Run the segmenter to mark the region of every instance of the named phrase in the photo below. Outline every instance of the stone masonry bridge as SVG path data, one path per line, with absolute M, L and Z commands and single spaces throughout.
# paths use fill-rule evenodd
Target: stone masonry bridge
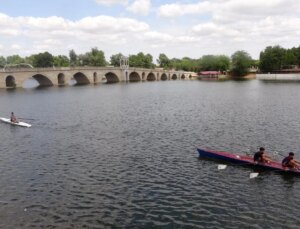
M 195 77 L 193 72 L 176 71 L 159 69 L 154 69 L 132 68 L 123 69 L 120 67 L 68 67 L 66 68 L 38 68 L 6 69 L 0 70 L 0 88 L 10 88 L 21 87 L 26 80 L 31 79 L 35 79 L 41 87 L 58 86 L 64 86 L 69 85 L 72 80 L 76 81 L 75 85 L 94 84 L 106 82 L 106 83 L 127 82 L 150 81 L 172 80 L 183 79 L 190 79 Z

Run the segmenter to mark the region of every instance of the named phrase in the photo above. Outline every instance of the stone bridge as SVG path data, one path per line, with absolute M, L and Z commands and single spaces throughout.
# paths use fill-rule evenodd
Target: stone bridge
M 105 82 L 108 83 L 127 82 L 150 81 L 170 80 L 185 79 L 191 79 L 196 77 L 194 72 L 177 71 L 158 69 L 153 69 L 133 68 L 123 69 L 120 67 L 69 67 L 65 68 L 37 68 L 29 69 L 31 68 L 15 69 L 6 69 L 0 70 L 0 88 L 10 88 L 21 87 L 26 80 L 31 79 L 35 79 L 41 87 L 58 86 L 62 86 L 71 85 L 71 82 L 75 80 L 75 85 L 96 84 Z

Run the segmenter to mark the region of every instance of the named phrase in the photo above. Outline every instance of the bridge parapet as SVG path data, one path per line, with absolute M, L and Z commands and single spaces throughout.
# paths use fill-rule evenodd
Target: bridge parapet
M 26 80 L 31 79 L 36 79 L 41 86 L 51 86 L 55 85 L 60 86 L 64 86 L 69 84 L 70 80 L 75 80 L 77 84 L 88 84 L 93 83 L 95 84 L 105 82 L 109 83 L 122 82 L 166 80 L 187 79 L 193 78 L 194 73 L 174 70 L 154 69 L 138 68 L 130 67 L 127 69 L 123 69 L 119 67 L 59 67 L 61 68 L 54 67 L 52 68 L 27 68 L 3 69 L 0 72 L 0 88 L 21 87 Z

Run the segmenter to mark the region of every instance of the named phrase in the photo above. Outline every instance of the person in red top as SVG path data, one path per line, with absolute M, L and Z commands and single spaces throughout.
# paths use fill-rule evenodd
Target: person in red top
M 11 112 L 11 117 L 10 118 L 11 122 L 15 123 L 19 123 L 18 122 L 14 114 L 14 112 Z
M 294 168 L 299 168 L 300 164 L 300 162 L 296 161 L 294 158 L 294 153 L 292 152 L 290 152 L 289 155 L 282 160 L 282 165 L 283 167 Z

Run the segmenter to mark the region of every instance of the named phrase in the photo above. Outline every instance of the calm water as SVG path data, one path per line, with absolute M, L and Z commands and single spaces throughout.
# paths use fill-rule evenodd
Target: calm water
M 33 126 L 27 129 L 0 123 L 1 154 L 0 159 L 0 228 L 8 229 L 55 228 L 299 228 L 300 222 L 300 177 L 288 177 L 271 172 L 264 172 L 255 179 L 248 179 L 252 169 L 229 165 L 225 170 L 218 171 L 216 162 L 198 159 L 196 151 L 197 146 L 233 152 L 249 153 L 255 151 L 258 146 L 263 146 L 275 157 L 274 151 L 285 153 L 292 150 L 300 160 L 299 146 L 300 128 L 300 83 L 265 83 L 254 80 L 242 82 L 216 82 L 182 81 L 154 82 L 41 89 L 0 90 L 0 116 L 8 117 L 11 111 L 15 111 L 15 116 L 34 119 L 29 121 Z

